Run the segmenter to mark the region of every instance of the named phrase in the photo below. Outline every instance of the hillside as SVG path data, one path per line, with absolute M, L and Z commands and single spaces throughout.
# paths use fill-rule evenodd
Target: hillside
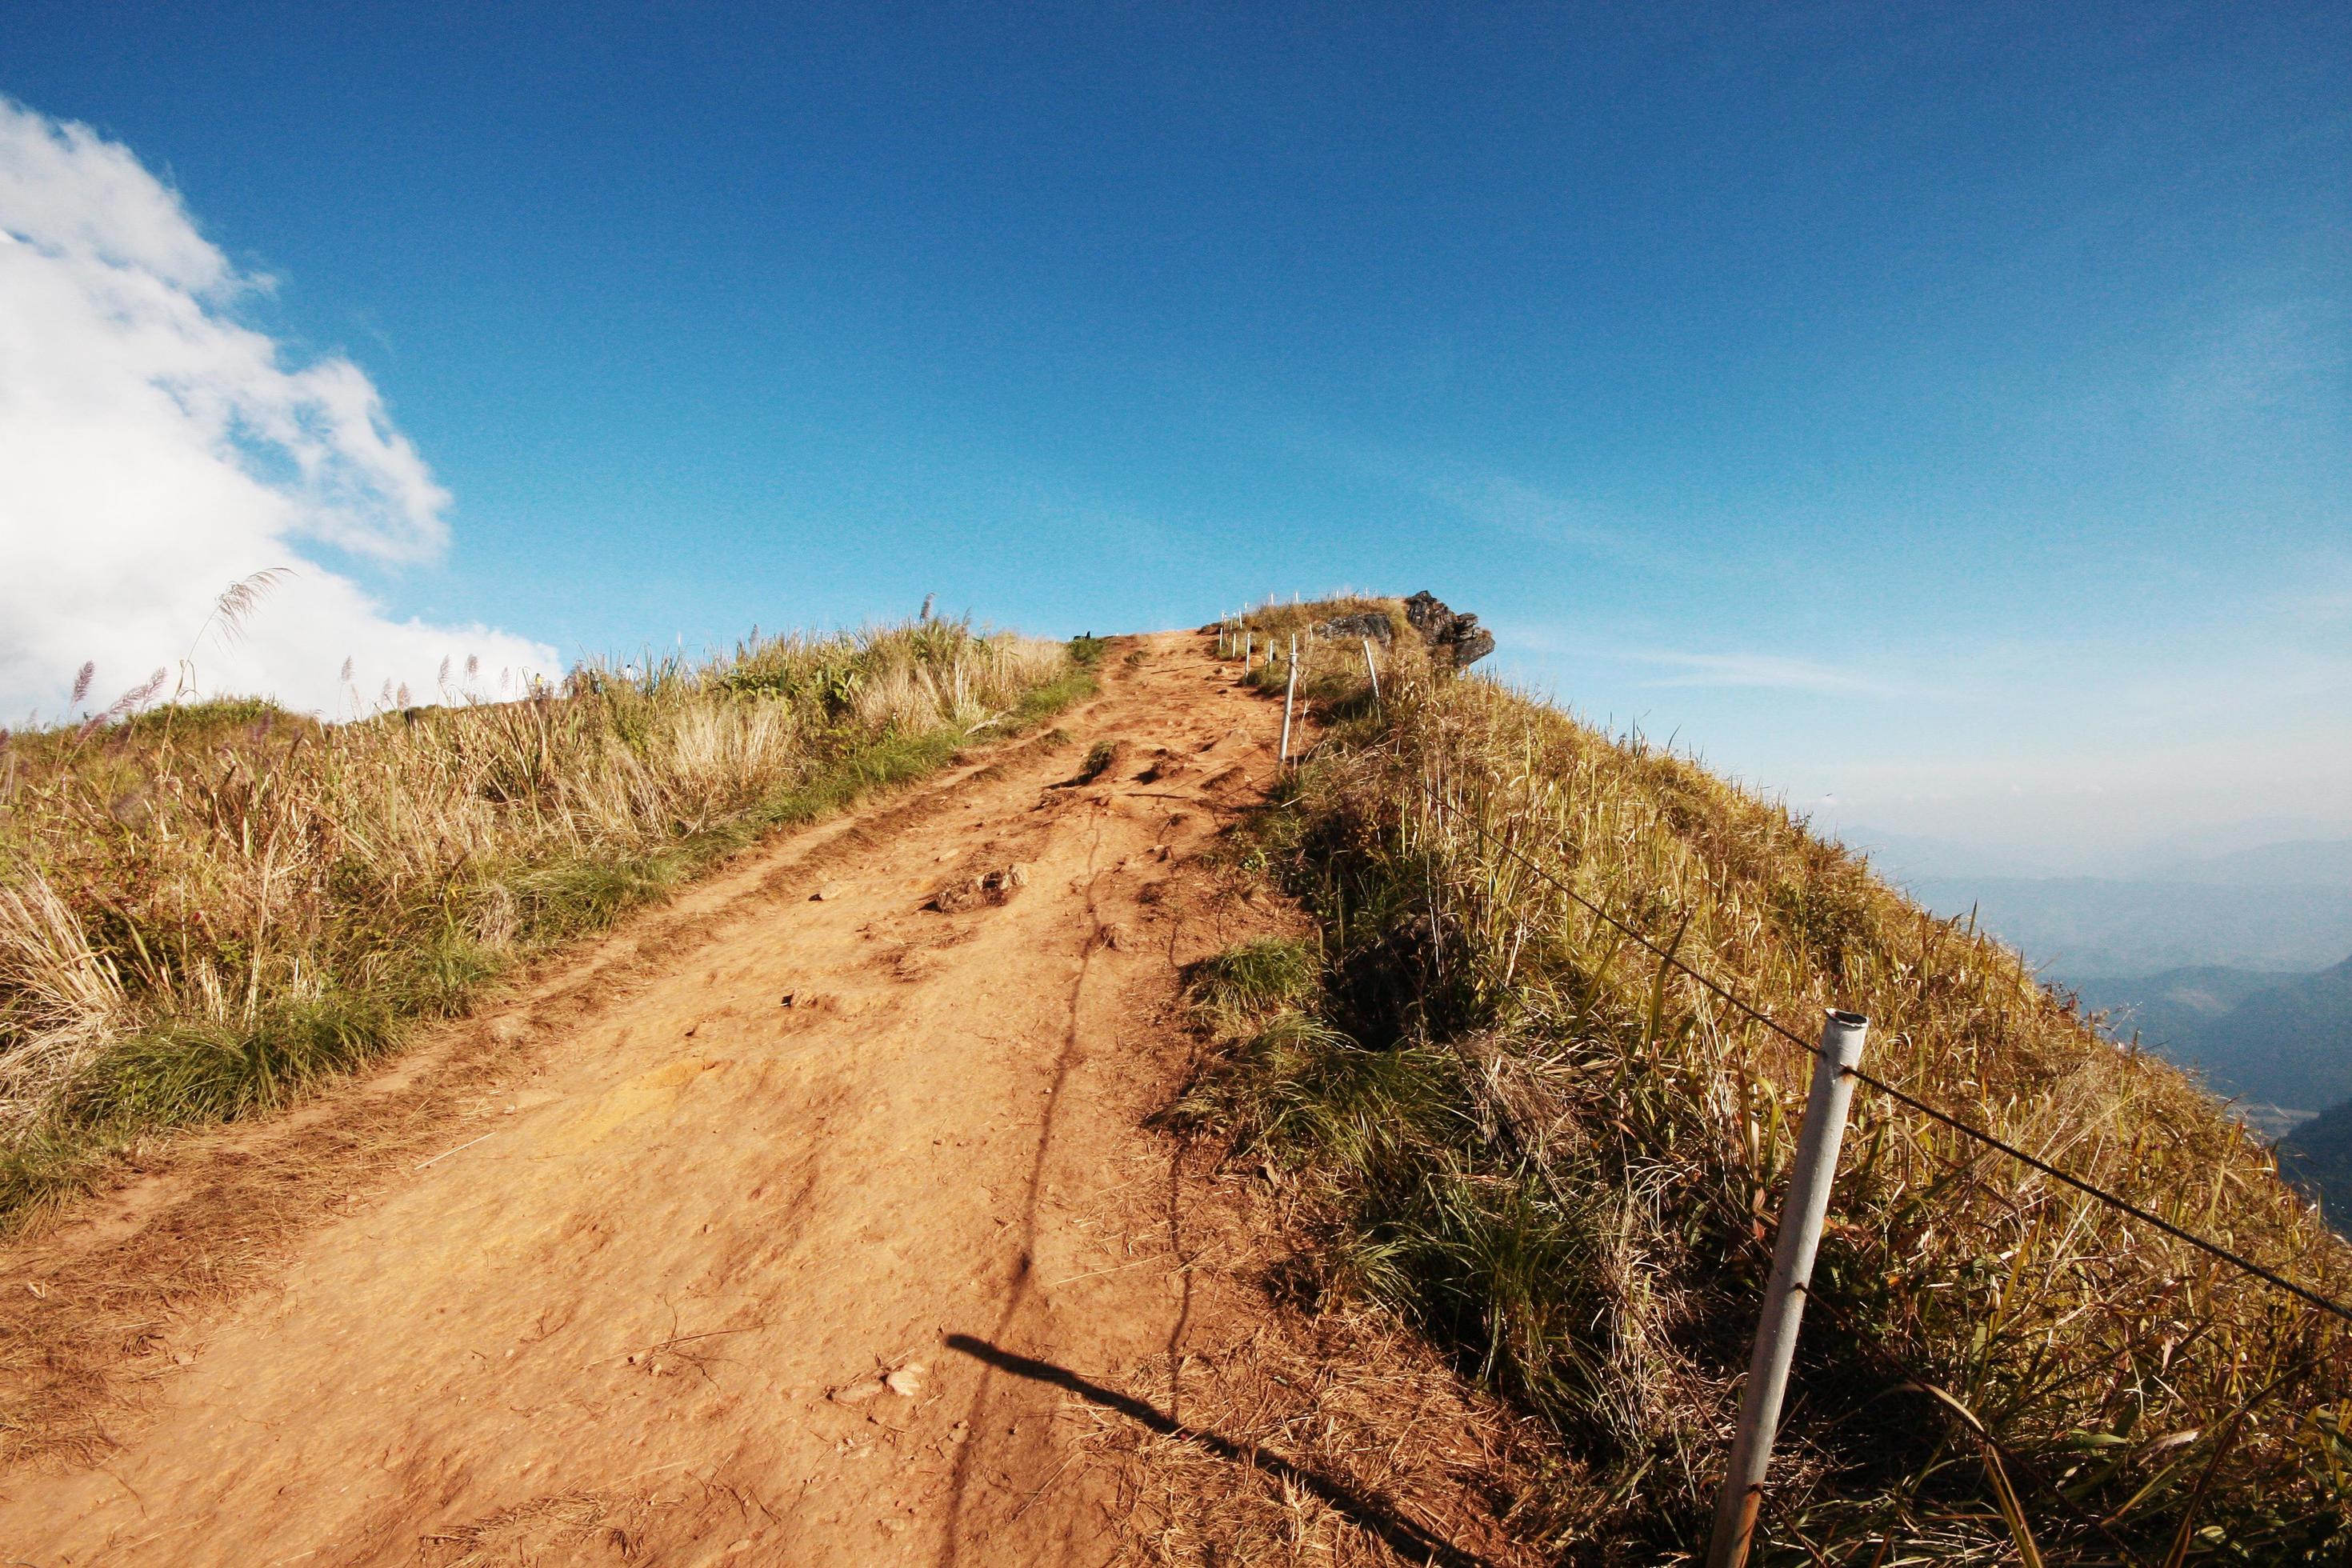
M 1666 1561 L 1697 1544 L 1760 1279 L 1759 1242 L 1798 1114 L 1805 1058 L 1632 937 L 1683 956 L 1775 1017 L 1802 1021 L 1841 1005 L 1878 1019 L 1873 1059 L 1897 1088 L 2192 1229 L 2212 1228 L 2284 1274 L 2344 1293 L 2352 1259 L 2276 1177 L 2266 1152 L 2178 1070 L 2102 1040 L 2008 948 L 1923 910 L 1785 813 L 1674 755 L 1595 733 L 1552 709 L 1483 681 L 1393 679 L 1373 704 L 1340 647 L 1319 647 L 1307 676 L 1334 729 L 1258 830 L 1257 851 L 1318 918 L 1319 942 L 1297 955 L 1244 954 L 1202 984 L 1231 1055 L 1188 1098 L 1192 1114 L 1280 1165 L 1326 1238 L 1310 1292 L 1381 1302 L 1548 1424 L 1568 1457 L 1554 1539 L 1578 1561 Z M 2156 1560 L 2180 1532 L 2257 1562 L 2336 1562 L 2347 1547 L 2345 1440 L 2332 1413 L 2352 1391 L 2340 1323 L 1881 1097 L 1864 1096 L 1800 1361 L 1806 1416 L 1773 1524 L 1774 1561 L 1990 1562 L 2032 1551 L 2054 1563 Z M 1310 605 L 1252 617 L 1266 632 L 1315 621 Z M 2239 1416 L 2257 1366 L 2264 1400 Z
M 0 1537 L 28 1562 L 153 1563 L 874 1563 L 1646 1564 L 1692 1562 L 1723 1460 L 1810 1061 L 1721 994 L 1800 1026 L 1838 1005 L 1874 1018 L 1867 1067 L 1893 1086 L 2317 1291 L 2352 1294 L 2352 1258 L 2214 1100 L 2169 1065 L 2104 1042 L 2006 948 L 1922 910 L 1784 812 L 1686 762 L 1463 673 L 1487 634 L 1419 598 L 1266 606 L 1247 617 L 1254 651 L 1301 637 L 1299 665 L 1240 664 L 1218 630 L 1035 646 L 910 626 L 635 684 L 593 679 L 520 709 L 385 717 L 346 735 L 237 731 L 217 747 L 144 751 L 142 733 L 40 739 L 16 841 L 56 899 L 37 904 L 141 1010 L 20 1098 L 20 1200 L 0 1291 Z M 2154 1563 L 2180 1538 L 2195 1561 L 2338 1563 L 2347 1552 L 2352 1345 L 2318 1310 L 1879 1096 L 1856 1100 L 1755 1563 Z M 165 940 L 157 890 L 232 872 L 276 841 L 314 919 Z M 370 1000 L 384 1028 L 280 1078 L 287 1012 L 321 995 Z M 60 1039 L 73 995 L 21 939 L 5 993 L 15 1045 Z M 393 822 L 471 826 L 470 854 L 412 855 L 400 879 L 352 847 Z M 395 1012 L 457 931 L 490 952 L 439 1005 Z M 194 957 L 264 998 L 195 1029 Z M 172 780 L 150 815 L 106 811 L 121 777 Z M 765 717 L 801 738 L 778 753 L 742 744 Z

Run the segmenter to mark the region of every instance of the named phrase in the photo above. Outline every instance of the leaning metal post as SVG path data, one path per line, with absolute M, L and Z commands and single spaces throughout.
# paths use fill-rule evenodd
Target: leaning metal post
M 1295 632 L 1289 639 L 1289 663 L 1283 723 L 1278 760 L 1285 763 L 1288 760 L 1292 724 L 1292 710 L 1297 679 L 1297 640 Z
M 1789 1188 L 1781 1209 L 1771 1270 L 1739 1409 L 1728 1470 L 1718 1496 L 1707 1568 L 1742 1568 L 1748 1554 L 1819 1241 L 1821 1237 L 1854 1082 L 1852 1073 L 1861 1058 L 1869 1021 L 1862 1015 L 1834 1010 L 1825 1021 Z

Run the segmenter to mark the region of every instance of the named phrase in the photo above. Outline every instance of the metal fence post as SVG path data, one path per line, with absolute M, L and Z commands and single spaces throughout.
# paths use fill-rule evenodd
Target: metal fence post
M 1759 1318 L 1726 1479 L 1718 1495 L 1707 1568 L 1742 1568 L 1748 1554 L 1818 1245 L 1821 1237 L 1854 1082 L 1850 1070 L 1859 1064 L 1869 1022 L 1861 1015 L 1835 1010 L 1825 1021 L 1788 1191 L 1780 1211 L 1771 1273 Z
M 1297 637 L 1293 632 L 1289 640 L 1289 663 L 1281 741 L 1278 761 L 1287 762 L 1292 726 L 1292 710 L 1297 679 Z

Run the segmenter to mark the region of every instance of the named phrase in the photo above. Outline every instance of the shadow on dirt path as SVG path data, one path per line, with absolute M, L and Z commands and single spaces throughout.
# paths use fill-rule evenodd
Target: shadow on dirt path
M 1100 1408 L 1118 1414 L 1161 1436 L 1178 1438 L 1228 1462 L 1246 1466 L 1303 1488 L 1386 1543 L 1407 1563 L 1438 1564 L 1444 1568 L 1489 1568 L 1486 1559 L 1458 1550 L 1317 1471 L 1294 1464 L 1257 1446 L 1234 1442 L 1214 1432 L 1190 1428 L 1146 1402 L 1089 1380 L 1064 1366 L 1013 1352 L 969 1334 L 951 1333 L 945 1339 L 949 1348 L 1009 1374 L 1058 1389 Z

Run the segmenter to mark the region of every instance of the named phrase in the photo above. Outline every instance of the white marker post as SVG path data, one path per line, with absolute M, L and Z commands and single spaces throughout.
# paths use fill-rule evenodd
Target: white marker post
M 1367 636 L 1363 640 L 1363 645 L 1373 700 L 1377 706 L 1381 700 L 1377 667 L 1371 639 Z
M 1289 663 L 1279 756 L 1278 761 L 1287 763 L 1292 727 L 1292 712 L 1297 679 L 1297 637 L 1294 632 L 1289 638 Z
M 1244 676 L 1247 676 L 1252 667 L 1254 632 L 1245 629 L 1243 656 Z
M 1748 1554 L 1816 1253 L 1823 1226 L 1854 1082 L 1852 1073 L 1862 1055 L 1869 1020 L 1859 1014 L 1833 1010 L 1825 1021 L 1789 1188 L 1780 1212 L 1773 1262 L 1739 1409 L 1728 1470 L 1718 1496 L 1707 1568 L 1743 1568 Z

